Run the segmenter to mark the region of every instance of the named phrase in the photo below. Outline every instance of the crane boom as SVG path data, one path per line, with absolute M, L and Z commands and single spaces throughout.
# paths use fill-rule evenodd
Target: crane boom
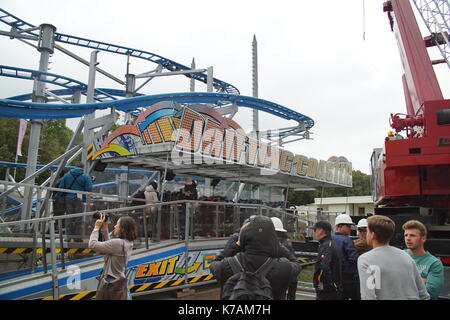
M 410 2 L 402 0 L 392 0 L 384 3 L 384 11 L 390 12 L 394 12 L 393 27 L 398 44 L 399 49 L 405 75 L 403 83 L 405 91 L 405 95 L 409 95 L 406 100 L 407 106 L 408 116 L 416 116 L 419 112 L 422 106 L 425 101 L 442 100 L 443 96 L 430 59 L 418 25 L 415 18 Z
M 450 69 L 450 5 L 449 0 L 413 0 L 416 7 L 430 33 L 430 35 L 427 40 L 427 46 L 436 45 L 444 60 L 436 62 L 445 62 Z

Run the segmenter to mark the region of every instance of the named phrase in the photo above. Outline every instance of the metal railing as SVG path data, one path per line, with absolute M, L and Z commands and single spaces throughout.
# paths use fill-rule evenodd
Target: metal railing
M 40 186 L 0 181 L 0 184 L 11 185 L 18 188 L 23 187 L 31 187 L 36 189 L 36 210 L 33 219 L 8 221 L 0 223 L 0 230 L 11 230 L 7 233 L 0 234 L 0 249 L 7 239 L 14 242 L 14 238 L 28 238 L 31 251 L 31 259 L 28 255 L 27 269 L 33 273 L 40 262 L 43 273 L 47 274 L 50 266 L 53 285 L 53 299 L 59 298 L 58 274 L 66 269 L 65 258 L 65 249 L 72 248 L 87 248 L 87 241 L 96 220 L 91 217 L 97 212 L 101 212 L 109 215 L 111 224 L 115 223 L 122 215 L 128 215 L 134 218 L 139 227 L 137 240 L 133 249 L 149 249 L 151 245 L 164 240 L 176 239 L 185 242 L 185 266 L 187 266 L 192 240 L 197 239 L 225 239 L 238 230 L 245 219 L 253 215 L 277 216 L 281 219 L 291 238 L 297 237 L 306 227 L 306 222 L 294 215 L 278 209 L 259 204 L 250 204 L 226 202 L 195 201 L 183 200 L 148 204 L 142 199 Z M 61 192 L 74 193 L 86 196 L 85 212 L 57 216 L 53 215 L 52 202 L 47 200 L 41 195 L 49 192 Z M 69 234 L 67 226 L 72 221 L 80 221 L 77 234 Z M 133 200 L 140 201 L 142 205 L 130 207 L 129 203 Z M 185 272 L 185 286 L 189 286 Z M 57 249 L 59 249 L 59 268 L 58 266 Z M 39 250 L 43 251 L 39 261 Z M 48 255 L 51 263 L 47 264 Z

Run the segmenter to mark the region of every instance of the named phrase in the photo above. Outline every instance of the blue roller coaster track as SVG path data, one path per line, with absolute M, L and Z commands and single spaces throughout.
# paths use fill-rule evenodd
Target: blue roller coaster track
M 0 116 L 18 118 L 23 118 L 25 114 L 27 118 L 45 119 L 66 118 L 80 117 L 98 110 L 114 107 L 120 111 L 132 111 L 140 108 L 149 106 L 161 101 L 174 101 L 180 103 L 211 103 L 218 104 L 225 101 L 233 103 L 239 106 L 247 107 L 259 110 L 282 118 L 288 120 L 294 120 L 305 124 L 306 129 L 310 129 L 314 125 L 314 121 L 310 118 L 297 112 L 272 102 L 265 100 L 248 96 L 219 93 L 195 92 L 187 92 L 183 93 L 176 93 L 148 95 L 109 101 L 81 104 L 56 104 L 36 103 L 7 99 L 0 99 Z
M 0 116 L 18 118 L 40 119 L 71 118 L 80 117 L 98 110 L 114 107 L 120 111 L 133 111 L 139 108 L 146 107 L 161 101 L 174 101 L 180 103 L 212 103 L 220 105 L 224 103 L 229 103 L 262 111 L 284 119 L 297 121 L 301 125 L 282 131 L 281 135 L 290 134 L 307 130 L 313 127 L 314 121 L 310 118 L 300 113 L 272 102 L 257 98 L 240 95 L 238 89 L 227 83 L 214 78 L 213 85 L 219 92 L 215 93 L 197 92 L 176 93 L 149 95 L 138 95 L 132 98 L 120 99 L 115 98 L 125 96 L 124 90 L 110 89 L 96 89 L 94 95 L 95 103 L 77 104 L 49 104 L 28 102 L 31 98 L 31 93 L 0 100 Z M 57 41 L 79 46 L 145 59 L 160 65 L 171 71 L 184 70 L 190 70 L 190 68 L 158 55 L 144 51 L 68 35 L 55 32 L 55 41 Z M 86 95 L 87 85 L 79 81 L 66 77 L 50 73 L 20 68 L 5 66 L 0 66 L 0 76 L 4 76 L 32 80 L 37 79 L 65 88 L 50 91 L 57 96 L 72 94 L 78 89 Z M 35 26 L 20 19 L 0 8 L 0 21 L 8 25 L 13 29 L 32 36 L 39 36 Z M 207 75 L 203 73 L 186 75 L 200 81 L 205 82 Z
M 50 91 L 54 94 L 59 95 L 65 95 L 74 94 L 78 89 L 82 94 L 86 95 L 87 89 L 87 85 L 79 81 L 63 76 L 51 73 L 21 68 L 0 65 L 0 76 L 32 80 L 39 79 L 40 81 L 64 87 L 69 90 Z M 105 99 L 116 100 L 115 95 L 124 96 L 124 90 L 119 90 L 113 91 L 113 89 L 94 89 L 94 99 L 97 101 L 104 101 Z M 15 100 L 20 100 L 22 101 L 31 100 L 31 93 L 19 96 L 9 98 Z
M 78 37 L 60 33 L 55 33 L 55 41 L 88 48 L 114 53 L 146 60 L 161 65 L 166 69 L 172 71 L 176 71 L 191 70 L 191 68 L 156 54 L 145 51 L 107 43 L 89 39 Z M 38 31 L 25 31 L 37 27 L 20 19 L 0 8 L 0 21 L 8 25 L 18 31 L 24 31 L 24 33 L 34 36 L 39 36 Z M 240 93 L 238 89 L 232 85 L 221 80 L 214 78 L 213 81 L 213 85 L 218 91 L 234 94 L 238 94 Z M 207 82 L 207 73 L 186 74 L 186 76 L 205 83 Z

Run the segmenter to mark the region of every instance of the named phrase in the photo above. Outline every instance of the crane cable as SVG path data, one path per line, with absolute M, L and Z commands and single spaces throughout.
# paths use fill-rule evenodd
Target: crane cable
M 365 41 L 365 0 L 363 0 L 363 41 Z

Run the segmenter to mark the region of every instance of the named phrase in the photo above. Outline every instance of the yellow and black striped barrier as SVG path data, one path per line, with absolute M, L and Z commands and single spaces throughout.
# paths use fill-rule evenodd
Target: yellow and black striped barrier
M 33 249 L 35 248 L 0 248 L 0 254 L 23 254 L 32 253 L 34 249 L 35 251 L 36 249 L 36 253 L 40 254 L 44 253 L 42 248 Z M 93 249 L 85 248 L 64 248 L 64 253 L 73 254 L 86 254 L 90 253 L 94 250 Z M 55 251 L 57 254 L 61 253 L 61 249 L 56 247 Z M 50 253 L 50 248 L 46 248 L 46 253 Z
M 149 292 L 154 290 L 173 287 L 174 288 L 185 284 L 185 278 L 179 278 L 181 279 L 163 281 L 159 282 L 149 283 L 141 285 L 129 286 L 129 289 L 132 294 L 135 293 Z M 87 291 L 89 292 L 84 292 L 59 296 L 59 300 L 86 300 L 95 299 L 96 295 L 96 291 Z M 191 284 L 209 281 L 213 279 L 212 273 L 207 275 L 203 275 L 190 278 L 187 279 L 187 283 Z M 53 300 L 53 297 L 47 297 L 45 298 L 41 298 L 36 300 Z

